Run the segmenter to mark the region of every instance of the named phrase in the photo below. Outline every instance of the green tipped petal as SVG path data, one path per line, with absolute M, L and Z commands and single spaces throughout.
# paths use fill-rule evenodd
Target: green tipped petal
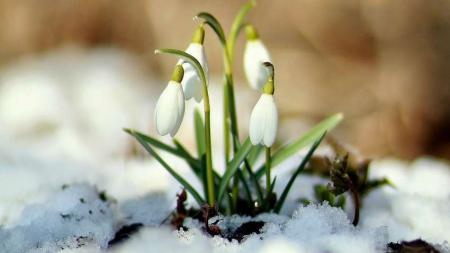
M 259 39 L 259 35 L 256 29 L 253 25 L 249 24 L 247 24 L 245 30 L 246 30 L 246 34 L 247 40 L 255 40 Z
M 266 69 L 268 72 L 269 76 L 267 80 L 267 81 L 263 87 L 263 93 L 271 95 L 275 94 L 274 93 L 274 67 L 272 63 L 268 62 L 264 62 L 263 64 Z
M 171 80 L 176 82 L 179 83 L 182 81 L 184 75 L 184 71 L 183 67 L 179 64 L 177 64 L 173 72 Z
M 272 77 L 269 77 L 269 78 L 263 88 L 263 93 L 270 95 L 273 95 L 274 93 L 274 82 Z
M 193 43 L 197 43 L 203 45 L 204 40 L 205 32 L 203 25 L 199 25 L 195 31 L 193 37 L 192 41 Z

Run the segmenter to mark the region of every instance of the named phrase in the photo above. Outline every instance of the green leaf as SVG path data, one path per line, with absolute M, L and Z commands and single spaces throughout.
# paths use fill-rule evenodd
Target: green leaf
M 226 41 L 225 34 L 222 27 L 217 19 L 211 14 L 207 12 L 200 12 L 194 17 L 204 19 L 205 23 L 209 25 L 215 32 L 223 46 L 226 46 Z
M 260 155 L 263 150 L 264 150 L 264 146 L 262 145 L 257 145 L 257 148 L 252 150 L 252 152 L 250 152 L 247 158 L 247 160 L 250 166 L 253 166 L 256 161 Z
M 196 175 L 201 178 L 201 167 L 198 167 L 196 163 L 195 165 L 192 160 L 194 159 L 189 159 L 186 157 L 192 157 L 185 147 L 176 139 L 173 139 L 173 141 L 178 151 L 182 153 L 183 157 L 183 158 L 188 164 Z
M 196 175 L 198 174 L 200 180 L 204 180 L 202 178 L 202 172 L 206 166 L 205 155 L 204 155 L 198 160 L 192 157 L 185 147 L 177 140 L 173 138 L 174 143 L 179 151 L 183 153 L 186 156 L 182 157 L 190 166 Z M 216 171 L 214 171 L 214 176 L 216 181 L 220 181 L 221 177 L 218 175 Z
M 286 160 L 288 158 L 295 154 L 300 150 L 308 145 L 318 138 L 326 131 L 328 131 L 335 127 L 343 118 L 342 113 L 338 113 L 322 121 L 311 129 L 301 137 L 295 141 L 291 143 L 286 145 L 275 152 L 275 153 L 272 157 L 272 168 L 274 168 L 279 164 Z M 259 180 L 264 174 L 264 165 L 260 167 L 256 173 L 256 176 Z
M 195 109 L 194 114 L 194 121 L 195 133 L 197 149 L 198 158 L 201 158 L 205 153 L 205 129 L 202 117 L 200 111 L 197 109 Z
M 141 133 L 135 130 L 129 129 L 124 129 L 124 131 L 135 137 L 139 137 L 139 138 L 157 148 L 167 152 L 184 159 L 189 163 L 187 164 L 193 164 L 191 165 L 196 167 L 194 168 L 200 170 L 201 166 L 201 163 L 197 160 L 195 159 L 186 152 L 184 152 L 179 148 L 175 148 L 168 145 L 154 138 Z
M 271 184 L 271 187 L 270 192 L 273 192 L 273 190 L 275 186 L 277 179 L 277 177 L 275 176 Z
M 253 203 L 252 197 L 251 193 L 250 188 L 247 181 L 246 180 L 242 172 L 238 170 L 237 173 L 240 180 L 241 181 L 249 203 Z
M 291 187 L 299 173 L 304 170 L 305 167 L 307 163 L 310 159 L 314 152 L 320 144 L 321 142 L 324 138 L 326 134 L 326 132 L 322 134 L 322 135 L 313 145 L 309 150 L 307 154 L 302 161 L 296 170 L 292 175 L 290 179 L 282 193 L 274 209 L 274 212 L 279 213 L 289 192 Z
M 174 148 L 156 139 L 141 133 L 135 130 L 129 129 L 124 128 L 123 130 L 133 136 L 139 136 L 140 138 L 148 143 L 149 143 L 155 147 L 173 154 L 178 156 L 182 156 L 181 153 Z
M 234 175 L 248 154 L 255 146 L 252 145 L 249 138 L 247 138 L 234 157 L 228 164 L 227 169 L 225 173 L 222 177 L 222 180 L 220 181 L 218 195 L 218 203 L 220 204 L 230 180 Z
M 251 167 L 246 165 L 244 167 L 248 173 L 249 175 L 249 177 L 253 184 L 255 188 L 258 200 L 258 201 L 261 205 L 263 202 L 263 195 L 261 187 L 254 173 L 251 169 Z M 255 147 L 261 147 L 263 146 L 259 145 Z M 252 149 L 252 151 L 254 150 L 256 149 Z
M 151 148 L 145 140 L 141 138 L 141 136 L 135 132 L 134 133 L 132 130 L 128 132 L 135 137 L 141 145 L 145 148 L 147 152 L 157 160 L 175 179 L 192 195 L 199 205 L 200 206 L 201 206 L 206 203 L 203 199 L 195 189 L 193 186 L 192 186 L 182 177 L 165 162 L 156 152 L 153 148 Z

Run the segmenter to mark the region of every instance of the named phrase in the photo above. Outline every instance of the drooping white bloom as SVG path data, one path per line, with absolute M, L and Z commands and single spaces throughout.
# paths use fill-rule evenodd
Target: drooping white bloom
M 250 139 L 253 145 L 263 144 L 267 147 L 271 147 L 274 143 L 277 131 L 278 121 L 278 114 L 276 105 L 272 94 L 263 93 L 254 108 L 251 114 L 250 120 L 249 131 Z
M 199 103 L 202 99 L 202 82 L 195 69 L 190 63 L 181 60 L 177 63 L 182 65 L 184 72 L 184 77 L 181 83 L 182 84 L 186 100 L 193 98 Z M 203 45 L 199 43 L 192 42 L 185 51 L 186 53 L 190 54 L 196 58 L 200 63 L 204 70 L 207 79 L 208 77 L 208 66 Z
M 266 69 L 262 64 L 264 62 L 272 62 L 268 51 L 265 46 L 260 39 L 253 26 L 249 26 L 246 28 L 247 32 L 247 41 L 245 46 L 244 55 L 244 69 L 246 77 L 251 87 L 257 90 L 261 90 L 266 82 L 269 76 Z
M 180 82 L 183 77 L 183 68 L 179 65 L 177 65 L 171 80 L 160 96 L 157 102 L 155 112 L 155 119 L 157 131 L 160 135 L 164 135 L 169 134 L 173 137 L 177 132 L 180 126 L 184 116 L 185 104 L 184 93 Z
M 182 83 L 183 88 L 186 100 L 193 98 L 199 103 L 202 99 L 202 82 L 195 69 L 191 64 L 183 60 L 179 60 L 177 64 L 181 64 L 184 70 L 184 77 L 181 83 Z M 208 79 L 208 66 L 203 45 L 205 33 L 203 25 L 199 25 L 195 31 L 192 41 L 189 45 L 185 52 L 191 55 L 198 60 L 203 69 L 206 78 Z

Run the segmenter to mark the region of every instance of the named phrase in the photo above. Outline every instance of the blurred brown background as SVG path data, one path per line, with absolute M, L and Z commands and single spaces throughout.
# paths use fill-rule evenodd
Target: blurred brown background
M 261 0 L 248 18 L 259 28 L 261 36 L 271 52 L 277 72 L 277 98 L 283 122 L 280 135 L 288 136 L 287 132 L 301 131 L 303 124 L 298 123 L 298 118 L 311 123 L 335 112 L 343 111 L 347 118 L 335 133 L 338 138 L 356 146 L 365 154 L 372 156 L 394 155 L 404 158 L 411 158 L 425 154 L 430 154 L 450 158 L 450 0 L 281 0 L 277 1 Z M 62 1 L 46 0 L 0 0 L 0 65 L 6 65 L 21 56 L 39 53 L 69 44 L 87 47 L 115 46 L 126 49 L 142 58 L 148 71 L 167 77 L 173 65 L 167 58 L 153 56 L 153 49 L 161 47 L 185 48 L 196 24 L 191 18 L 199 11 L 209 11 L 219 18 L 227 31 L 236 12 L 245 1 L 165 0 L 66 0 Z M 211 31 L 207 36 L 207 51 L 212 73 L 218 75 L 222 69 L 219 45 Z M 238 43 L 235 70 L 238 85 L 245 85 L 239 57 L 242 51 L 244 41 L 241 37 Z

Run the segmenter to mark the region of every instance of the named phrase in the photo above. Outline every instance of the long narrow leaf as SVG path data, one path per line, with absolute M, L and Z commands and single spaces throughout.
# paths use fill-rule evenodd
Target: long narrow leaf
M 245 166 L 245 168 L 249 175 L 249 177 L 253 184 L 255 188 L 258 200 L 259 203 L 262 204 L 264 199 L 263 196 L 262 190 L 260 185 L 258 181 L 258 180 L 253 172 L 250 167 L 251 166 Z
M 192 156 L 188 155 L 180 149 L 172 147 L 154 138 L 141 133 L 135 130 L 129 129 L 124 129 L 124 131 L 131 135 L 135 137 L 139 136 L 142 140 L 150 144 L 154 147 L 167 152 L 184 159 L 190 164 L 195 165 L 195 169 L 200 169 L 201 165 L 199 161 L 193 158 Z
M 205 202 L 203 199 L 195 189 L 193 186 L 192 186 L 182 177 L 174 170 L 158 155 L 154 149 L 150 147 L 146 141 L 142 139 L 139 135 L 131 131 L 130 134 L 132 134 L 138 141 L 146 150 L 149 154 L 155 158 L 174 178 L 191 194 L 200 206 L 202 206 Z
M 218 21 L 212 14 L 205 12 L 201 12 L 197 14 L 195 18 L 199 18 L 204 19 L 205 23 L 209 25 L 215 32 L 223 46 L 226 46 L 226 41 L 225 34 L 222 27 Z
M 203 120 L 201 114 L 198 109 L 195 109 L 194 114 L 194 121 L 195 133 L 197 149 L 198 158 L 201 158 L 205 153 L 205 129 Z
M 241 181 L 245 192 L 249 203 L 253 203 L 252 196 L 249 185 L 241 171 L 239 171 L 238 169 L 237 174 L 240 180 Z
M 125 128 L 124 131 L 133 136 L 138 136 L 143 140 L 157 148 L 168 152 L 173 154 L 177 156 L 182 156 L 181 153 L 174 148 L 156 139 L 141 133 L 135 130 Z
M 284 161 L 312 142 L 317 139 L 326 131 L 328 131 L 335 127 L 343 118 L 342 113 L 338 113 L 322 121 L 311 129 L 301 137 L 295 141 L 283 147 L 276 152 L 272 157 L 272 168 L 275 168 L 276 166 Z M 262 165 L 255 174 L 258 179 L 264 175 L 264 165 Z
M 188 164 L 190 165 L 194 172 L 195 174 L 197 170 L 198 171 L 200 175 L 203 167 L 204 168 L 206 167 L 204 159 L 204 156 L 202 156 L 201 161 L 197 160 L 190 155 L 190 154 L 187 150 L 178 140 L 174 139 L 174 143 L 179 151 L 186 155 L 183 157 Z M 214 176 L 216 181 L 220 181 L 221 179 L 220 175 L 215 171 L 214 172 Z
M 292 175 L 290 179 L 282 193 L 274 209 L 274 210 L 278 214 L 281 209 L 288 194 L 295 180 L 300 172 L 303 171 L 307 163 L 310 159 L 314 152 L 320 144 L 326 134 L 326 132 L 322 134 L 322 135 L 313 145 L 309 150 L 307 154 L 302 161 L 296 170 Z
M 252 150 L 252 152 L 248 154 L 247 160 L 250 166 L 253 166 L 256 161 L 260 155 L 263 150 L 264 150 L 264 146 L 262 145 L 258 145 L 256 149 Z
M 184 160 L 186 161 L 196 175 L 199 176 L 201 175 L 201 167 L 197 167 L 196 164 L 193 164 L 191 159 L 188 159 L 188 157 L 192 157 L 185 147 L 176 139 L 173 139 L 173 141 L 178 151 L 182 153 L 183 155 Z
M 240 148 L 228 165 L 225 174 L 223 175 L 219 185 L 218 198 L 218 203 L 220 204 L 226 189 L 228 185 L 230 180 L 234 175 L 248 154 L 255 146 L 252 145 L 249 138 L 247 138 L 243 145 Z

